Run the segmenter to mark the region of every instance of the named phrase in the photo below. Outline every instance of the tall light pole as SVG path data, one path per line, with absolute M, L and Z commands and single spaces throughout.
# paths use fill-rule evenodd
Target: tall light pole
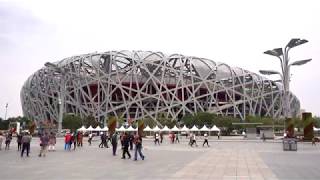
M 61 79 L 60 91 L 58 99 L 59 108 L 58 123 L 58 134 L 61 134 L 62 130 L 62 126 L 63 116 L 64 107 L 65 101 L 64 103 L 65 93 L 65 77 L 64 77 L 66 73 L 65 69 L 63 68 L 58 67 L 57 65 L 46 61 L 45 66 L 52 69 L 57 72 L 61 74 Z
M 289 56 L 288 54 L 290 49 L 308 42 L 307 40 L 303 39 L 291 39 L 289 43 L 286 45 L 284 49 L 282 48 L 276 48 L 272 50 L 265 51 L 264 54 L 275 56 L 279 58 L 281 67 L 281 72 L 270 70 L 262 70 L 258 71 L 262 74 L 267 75 L 279 74 L 281 76 L 281 80 L 283 85 L 283 94 L 282 105 L 283 115 L 286 119 L 287 118 L 291 117 L 290 108 L 289 96 L 290 90 L 289 92 L 290 74 L 290 67 L 293 66 L 297 66 L 305 64 L 312 60 L 312 59 L 301 60 L 293 62 L 294 63 L 289 63 Z
M 6 108 L 5 112 L 5 116 L 4 120 L 8 120 L 5 118 L 7 118 L 7 114 L 8 104 L 7 102 L 5 108 Z

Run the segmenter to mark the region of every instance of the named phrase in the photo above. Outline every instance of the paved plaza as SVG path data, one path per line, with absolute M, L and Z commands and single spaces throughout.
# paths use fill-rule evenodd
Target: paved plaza
M 270 179 L 310 179 L 315 180 L 320 179 L 320 168 L 319 164 L 320 160 L 320 145 L 313 146 L 309 143 L 298 143 L 298 152 L 292 151 L 283 151 L 281 141 L 272 141 L 262 142 L 258 140 L 248 141 L 223 137 L 221 141 L 213 137 L 209 141 L 210 147 L 202 147 L 202 140 L 198 140 L 198 147 L 193 147 L 188 146 L 187 139 L 183 139 L 179 144 L 171 144 L 166 141 L 161 146 L 155 146 L 151 139 L 144 139 L 144 147 L 143 152 L 147 158 L 143 161 L 140 158 L 137 162 L 130 159 L 121 159 L 121 149 L 118 149 L 118 156 L 112 156 L 111 148 L 98 148 L 99 141 L 94 141 L 91 147 L 85 140 L 84 147 L 69 152 L 63 150 L 63 139 L 58 139 L 57 151 L 48 153 L 46 157 L 38 157 L 39 147 L 39 138 L 33 138 L 31 148 L 31 156 L 20 158 L 15 141 L 13 141 L 10 151 L 0 151 L 0 180 L 13 179 L 84 179 L 143 179 L 147 180 L 166 179 L 182 180 L 189 179 L 228 179 L 232 180 L 239 179 L 247 180 Z M 132 156 L 135 151 L 131 151 Z

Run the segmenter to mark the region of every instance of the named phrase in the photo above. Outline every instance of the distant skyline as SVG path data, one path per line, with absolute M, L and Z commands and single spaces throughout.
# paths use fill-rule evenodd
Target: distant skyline
M 97 51 L 101 52 L 113 50 L 143 50 L 160 51 L 166 54 L 178 53 L 183 55 L 207 58 L 245 69 L 258 74 L 260 69 L 276 70 L 280 71 L 280 64 L 277 58 L 263 54 L 264 51 L 285 46 L 291 38 L 300 38 L 309 40 L 309 43 L 293 48 L 290 52 L 290 61 L 312 58 L 311 62 L 302 66 L 292 67 L 290 89 L 300 100 L 301 108 L 320 117 L 320 99 L 318 95 L 320 91 L 319 81 L 320 77 L 320 57 L 319 53 L 320 41 L 319 3 L 314 0 L 307 1 L 289 0 L 278 1 L 274 0 L 262 1 L 247 0 L 239 1 L 234 0 L 216 1 L 197 1 L 179 0 L 173 1 L 165 0 L 156 2 L 144 0 L 130 1 L 119 0 L 115 1 L 28 1 L 6 1 L 0 0 L 0 74 L 2 87 L 0 91 L 0 117 L 4 119 L 6 102 L 8 105 L 7 117 L 22 115 L 20 99 L 20 91 L 23 84 L 31 74 L 40 69 L 48 61 L 53 62 L 78 54 L 84 54 Z M 278 76 L 264 76 L 270 79 L 278 79 Z

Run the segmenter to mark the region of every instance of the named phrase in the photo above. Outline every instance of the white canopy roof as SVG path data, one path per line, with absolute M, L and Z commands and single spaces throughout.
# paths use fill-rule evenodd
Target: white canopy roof
M 170 130 L 167 126 L 166 124 L 161 130 L 162 131 L 170 131 Z
M 147 125 L 144 129 L 144 131 L 152 131 L 152 129 Z
M 87 131 L 93 131 L 95 129 L 91 126 L 90 125 L 88 129 L 87 127 Z
M 320 128 L 313 127 L 313 130 L 316 131 L 320 131 Z
M 128 131 L 137 131 L 137 129 L 136 129 L 131 126 L 130 126 L 125 130 Z
M 101 131 L 102 130 L 100 126 L 98 126 L 93 130 L 97 131 Z
M 178 126 L 175 125 L 171 130 L 172 131 L 180 131 L 180 129 L 176 127 Z
M 108 131 L 109 130 L 107 126 L 106 126 L 101 130 L 104 131 Z
M 188 127 L 187 128 L 185 124 L 181 129 L 181 131 L 189 131 L 190 129 Z
M 195 125 L 189 130 L 192 131 L 199 131 L 199 130 Z
M 151 130 L 154 131 L 160 131 L 160 129 L 157 125 Z
M 123 127 L 125 126 L 121 126 L 121 127 L 116 129 L 116 131 L 125 131 L 127 130 Z
M 79 131 L 86 131 L 87 130 L 83 125 L 82 127 L 77 130 Z
M 211 129 L 211 131 L 220 131 L 220 130 L 215 124 Z
M 199 130 L 202 131 L 210 131 L 210 129 L 205 125 Z

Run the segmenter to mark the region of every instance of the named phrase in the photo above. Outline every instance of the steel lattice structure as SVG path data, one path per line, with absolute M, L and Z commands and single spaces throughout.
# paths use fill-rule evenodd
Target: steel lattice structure
M 38 121 L 48 119 L 57 120 L 59 112 L 59 99 L 64 97 L 64 113 L 73 113 L 78 114 L 82 117 L 92 115 L 98 120 L 102 121 L 111 116 L 138 119 L 149 117 L 156 121 L 157 114 L 161 113 L 174 120 L 178 119 L 186 114 L 206 111 L 224 115 L 229 115 L 245 119 L 245 115 L 254 115 L 276 117 L 282 116 L 282 85 L 274 82 L 249 71 L 239 68 L 232 68 L 226 64 L 202 58 L 185 56 L 178 54 L 166 55 L 160 52 L 132 51 L 110 51 L 102 53 L 94 53 L 70 57 L 54 63 L 59 69 L 44 67 L 30 76 L 23 86 L 21 93 L 22 110 L 25 116 Z M 300 106 L 299 100 L 292 94 L 290 94 L 291 115 L 295 116 L 299 112 Z

